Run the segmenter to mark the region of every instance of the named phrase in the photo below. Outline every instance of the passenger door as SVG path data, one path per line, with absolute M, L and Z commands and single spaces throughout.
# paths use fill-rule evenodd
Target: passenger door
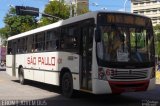
M 80 63 L 81 63 L 80 66 L 80 86 L 83 91 L 83 89 L 86 90 L 90 90 L 91 92 L 92 88 L 92 79 L 91 81 L 92 73 L 92 54 L 93 38 L 93 27 L 89 24 L 84 24 L 83 28 L 82 26 L 81 29 L 81 34 L 80 49 L 81 60 Z

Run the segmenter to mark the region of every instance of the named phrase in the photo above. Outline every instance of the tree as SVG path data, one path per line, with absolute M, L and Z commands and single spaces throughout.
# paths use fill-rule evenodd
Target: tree
M 7 33 L 9 30 L 9 28 L 5 27 L 3 28 L 1 28 L 0 31 L 0 37 L 5 39 L 6 38 L 8 37 L 8 33 Z
M 0 34 L 3 36 L 7 37 L 15 35 L 29 30 L 33 29 L 37 27 L 37 21 L 35 17 L 31 16 L 20 16 L 16 15 L 16 11 L 15 8 L 11 7 L 9 11 L 4 18 L 5 27 L 0 30 Z
M 6 43 L 6 41 L 8 36 L 7 31 L 8 33 L 8 29 L 5 27 L 3 28 L 1 28 L 0 31 L 0 36 L 2 45 L 6 46 L 7 41 Z
M 72 17 L 76 15 L 81 15 L 86 13 L 90 11 L 89 10 L 87 6 L 87 5 L 82 2 L 83 3 L 80 2 L 76 4 L 78 5 L 76 6 L 75 4 L 70 6 L 71 10 L 72 10 L 71 13 L 72 11 L 71 15 Z
M 69 6 L 65 5 L 64 2 L 54 1 L 50 1 L 46 6 L 44 12 L 46 14 L 47 14 L 58 17 L 64 19 L 65 19 L 69 18 L 70 14 Z M 53 23 L 59 20 L 60 19 L 48 17 L 42 17 L 41 20 L 42 21 L 38 24 L 41 26 Z
M 154 26 L 153 30 L 154 28 L 154 32 L 156 36 L 155 38 L 157 39 L 155 40 L 160 42 L 160 24 L 156 24 L 158 25 Z
M 86 7 L 88 7 L 86 3 L 81 2 L 77 4 L 77 14 L 79 15 L 89 12 L 89 9 Z
M 159 57 L 160 55 L 160 24 L 156 24 L 158 25 L 154 26 L 155 40 L 155 47 L 156 53 Z

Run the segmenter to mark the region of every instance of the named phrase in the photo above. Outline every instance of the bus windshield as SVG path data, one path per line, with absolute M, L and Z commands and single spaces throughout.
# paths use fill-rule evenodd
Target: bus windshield
M 122 62 L 135 63 L 154 62 L 154 45 L 153 32 L 151 27 L 145 27 L 145 22 L 143 27 L 143 25 L 133 25 L 121 24 L 111 23 L 113 24 L 99 25 L 99 27 L 101 34 L 101 42 L 98 42 L 97 45 L 97 50 L 98 58 L 101 60 L 111 62 Z

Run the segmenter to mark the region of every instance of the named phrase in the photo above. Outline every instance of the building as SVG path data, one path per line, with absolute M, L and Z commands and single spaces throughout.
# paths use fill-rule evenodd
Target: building
M 0 64 L 1 66 L 1 62 L 5 62 L 6 60 L 6 48 L 7 47 L 3 46 L 3 44 L 5 40 L 6 39 L 2 39 L 0 36 Z
M 131 12 L 134 13 L 148 16 L 149 17 L 152 19 L 152 22 L 154 26 L 158 24 L 160 24 L 160 0 L 131 0 Z
M 1 63 L 2 61 L 5 62 L 6 60 L 6 47 L 2 46 L 1 48 L 0 46 L 1 53 L 0 57 L 1 59 Z
M 82 11 L 89 10 L 89 0 L 48 0 L 51 1 L 61 1 L 59 2 L 63 1 L 68 5 L 70 5 L 71 9 L 70 14 L 72 15 L 70 16 L 75 16 L 80 14 L 84 12 Z M 74 6 L 74 8 L 71 7 Z

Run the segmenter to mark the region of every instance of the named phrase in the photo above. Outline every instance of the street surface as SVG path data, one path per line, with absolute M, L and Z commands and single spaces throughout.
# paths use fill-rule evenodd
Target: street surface
M 160 84 L 157 84 L 155 89 L 151 91 L 143 92 L 130 93 L 126 93 L 119 95 L 97 95 L 82 93 L 77 93 L 76 97 L 71 99 L 63 97 L 60 93 L 60 91 L 58 87 L 51 85 L 35 82 L 31 81 L 27 81 L 27 85 L 23 85 L 19 84 L 18 80 L 14 78 L 7 75 L 5 71 L 0 71 L 0 105 L 7 106 L 13 106 L 11 105 L 20 106 L 46 106 L 95 106 L 160 106 Z

